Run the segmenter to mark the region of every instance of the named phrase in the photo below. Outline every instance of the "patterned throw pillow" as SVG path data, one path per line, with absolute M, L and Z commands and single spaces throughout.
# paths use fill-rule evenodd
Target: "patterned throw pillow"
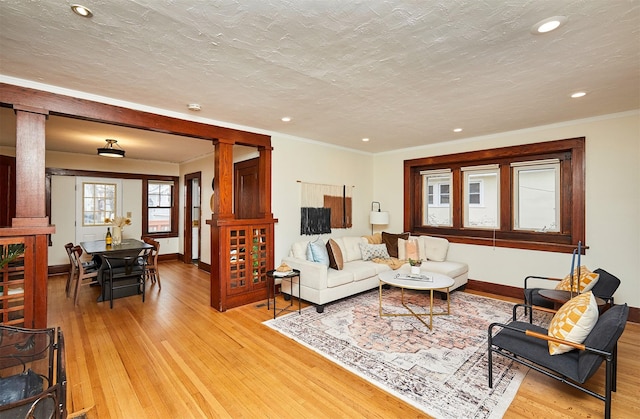
M 387 250 L 387 246 L 384 244 L 370 244 L 360 243 L 360 247 L 362 255 L 362 260 L 367 261 L 371 260 L 374 258 L 380 258 L 389 259 L 390 256 Z
M 329 267 L 338 270 L 342 270 L 344 265 L 342 252 L 337 242 L 330 238 L 326 245 L 326 249 L 328 253 L 329 261 Z
M 582 343 L 589 334 L 597 322 L 599 316 L 597 303 L 591 291 L 589 291 L 575 297 L 564 304 L 551 320 L 548 331 L 548 336 L 554 337 L 576 343 Z M 553 342 L 548 342 L 549 351 L 550 355 L 556 355 L 571 351 L 573 348 L 567 345 L 560 344 Z
M 582 293 L 588 291 L 595 285 L 599 278 L 599 274 L 592 272 L 584 265 L 574 269 L 573 278 L 574 276 L 573 292 L 577 292 Z M 571 291 L 571 274 L 569 274 L 556 286 L 556 290 Z M 578 269 L 580 272 L 580 277 L 579 282 L 578 280 Z M 580 288 L 578 292 L 578 282 L 580 286 Z

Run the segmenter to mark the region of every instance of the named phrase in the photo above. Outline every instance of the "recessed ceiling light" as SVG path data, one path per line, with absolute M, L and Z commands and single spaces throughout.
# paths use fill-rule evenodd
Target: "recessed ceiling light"
M 284 116 L 286 117 L 282 117 L 281 120 L 284 122 L 289 122 L 291 121 L 291 117 L 290 117 Z
M 464 130 L 461 128 L 455 128 L 454 130 L 453 128 L 453 132 L 459 133 L 457 132 L 461 132 Z
M 533 34 L 540 34 L 547 33 L 556 29 L 563 25 L 568 19 L 564 16 L 555 16 L 543 20 L 537 23 L 530 29 Z
M 199 104 L 195 103 L 192 103 L 187 105 L 188 110 L 193 111 L 199 111 L 201 110 L 201 106 Z
M 577 98 L 584 97 L 586 94 L 586 92 L 576 92 L 572 94 L 571 93 L 571 98 Z
M 364 142 L 368 142 L 371 140 L 368 138 L 362 138 L 362 141 Z
M 90 9 L 84 6 L 77 4 L 72 4 L 70 7 L 74 13 L 82 17 L 84 17 L 89 18 L 93 16 L 93 14 Z

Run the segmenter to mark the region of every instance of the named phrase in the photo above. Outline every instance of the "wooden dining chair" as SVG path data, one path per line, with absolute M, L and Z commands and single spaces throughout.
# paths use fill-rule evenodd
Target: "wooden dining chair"
M 78 305 L 80 287 L 83 285 L 88 285 L 97 284 L 99 271 L 97 267 L 88 263 L 83 263 L 82 260 L 83 249 L 79 246 L 74 246 L 72 250 L 72 254 L 74 261 L 75 268 L 77 273 L 75 277 L 76 282 L 74 296 L 74 305 Z
M 157 282 L 160 290 L 161 288 L 161 284 L 160 277 L 158 269 L 158 259 L 160 244 L 158 241 L 148 237 L 144 237 L 143 240 L 144 242 L 153 246 L 153 248 L 149 254 L 145 272 L 145 279 L 149 279 L 153 283 Z
M 73 254 L 73 250 L 74 244 L 70 242 L 64 245 L 66 251 L 69 259 L 70 266 L 65 288 L 66 296 L 69 297 L 70 295 L 71 284 L 75 278 L 77 270 L 76 265 Z

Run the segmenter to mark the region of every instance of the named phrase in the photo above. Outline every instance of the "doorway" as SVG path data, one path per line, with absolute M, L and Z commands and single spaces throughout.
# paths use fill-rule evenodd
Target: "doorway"
M 105 178 L 77 177 L 76 182 L 75 243 L 104 239 L 108 226 L 105 226 L 105 218 L 112 218 L 117 215 L 122 215 L 123 187 L 122 180 L 115 178 Z M 132 214 L 126 214 L 128 218 Z
M 259 183 L 259 159 L 255 158 L 239 162 L 234 164 L 234 210 L 237 219 L 245 219 L 260 218 L 259 209 L 260 196 Z
M 185 209 L 184 248 L 183 263 L 192 263 L 198 265 L 200 260 L 201 250 L 200 242 L 201 236 L 201 172 L 186 174 L 184 178 L 185 190 Z

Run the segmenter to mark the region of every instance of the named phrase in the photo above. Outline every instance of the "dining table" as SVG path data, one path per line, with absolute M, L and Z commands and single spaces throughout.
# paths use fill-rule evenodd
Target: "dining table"
M 103 276 L 107 268 L 103 262 L 102 256 L 105 255 L 112 257 L 120 257 L 135 256 L 144 250 L 153 248 L 153 246 L 140 240 L 130 238 L 128 239 L 123 239 L 120 244 L 107 244 L 105 240 L 100 240 L 81 242 L 80 245 L 85 253 L 92 256 L 92 259 L 98 267 L 99 271 L 97 279 L 101 287 L 103 286 Z M 120 298 L 136 294 L 135 289 L 126 289 L 114 290 L 114 298 Z M 106 302 L 109 298 L 109 289 L 107 288 L 104 293 L 99 294 L 98 301 L 103 301 L 103 294 Z

